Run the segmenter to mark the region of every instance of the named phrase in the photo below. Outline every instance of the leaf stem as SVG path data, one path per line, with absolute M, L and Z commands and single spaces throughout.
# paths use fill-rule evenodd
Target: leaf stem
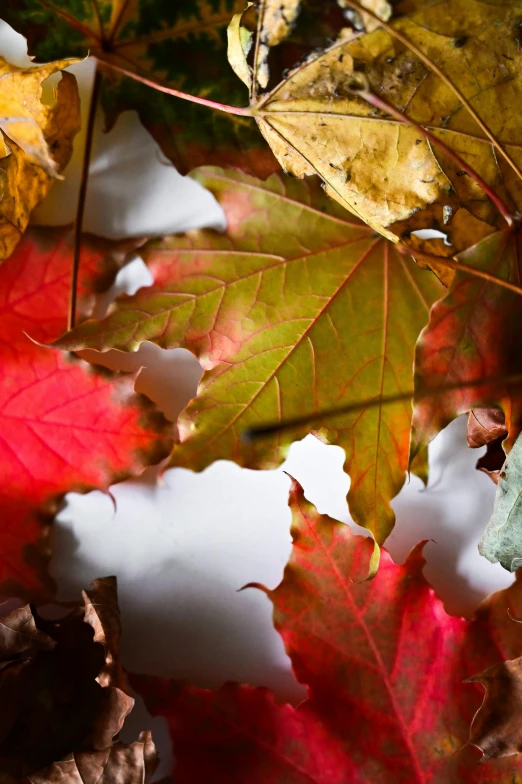
M 455 260 L 428 254 L 422 252 L 418 252 L 412 248 L 405 245 L 397 245 L 397 250 L 402 253 L 418 258 L 427 262 L 452 269 L 477 277 L 484 279 L 494 284 L 505 288 L 517 294 L 522 295 L 522 288 L 516 285 L 494 275 L 459 262 Z
M 440 149 L 455 163 L 472 178 L 497 207 L 509 226 L 513 226 L 514 218 L 511 212 L 501 199 L 488 184 L 471 166 L 440 139 L 421 125 L 411 119 L 391 104 L 365 88 L 353 88 L 352 92 L 374 107 L 393 116 L 398 120 L 412 127 L 429 142 Z M 357 74 L 358 78 L 362 78 L 362 74 Z
M 370 17 L 393 37 L 409 49 L 414 54 L 434 73 L 440 78 L 461 102 L 476 123 L 486 135 L 492 144 L 511 167 L 518 177 L 522 180 L 522 171 L 506 150 L 495 137 L 486 124 L 457 87 L 442 70 L 425 55 L 415 44 L 392 25 L 380 18 L 376 13 L 365 7 L 355 0 L 344 0 L 345 4 L 357 11 Z
M 289 419 L 248 428 L 243 432 L 243 437 L 247 442 L 251 442 L 270 437 L 305 425 L 309 425 L 320 420 L 356 412 L 365 409 L 411 400 L 415 397 L 418 401 L 438 396 L 449 391 L 479 387 L 498 382 L 506 384 L 522 383 L 522 372 L 512 375 L 475 378 L 467 381 L 435 386 L 430 389 L 417 393 L 413 390 L 407 392 L 371 398 L 318 412 Z
M 74 328 L 76 319 L 77 293 L 81 250 L 82 228 L 88 182 L 90 161 L 94 131 L 94 125 L 101 81 L 101 75 L 97 68 L 95 71 L 88 116 L 80 185 L 74 229 L 72 276 L 71 281 L 68 320 L 68 330 Z
M 125 75 L 156 90 L 181 99 L 229 114 L 249 117 L 253 116 L 250 107 L 243 107 L 245 108 L 231 106 L 193 95 L 168 87 L 157 82 L 129 69 L 123 67 L 103 58 L 99 55 L 91 56 L 102 65 Z

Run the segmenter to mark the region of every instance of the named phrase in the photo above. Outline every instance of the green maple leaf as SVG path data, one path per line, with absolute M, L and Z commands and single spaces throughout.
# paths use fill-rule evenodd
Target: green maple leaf
M 228 233 L 202 231 L 150 244 L 144 253 L 157 283 L 132 297 L 121 297 L 111 315 L 101 322 L 86 322 L 57 342 L 60 347 L 134 350 L 146 339 L 166 348 L 184 347 L 195 353 L 205 370 L 196 399 L 187 407 L 179 422 L 180 442 L 173 451 L 170 464 L 201 470 L 217 459 L 232 459 L 244 466 L 268 468 L 279 465 L 289 444 L 309 431 L 308 426 L 293 429 L 247 446 L 242 436 L 253 425 L 319 411 L 346 403 L 409 391 L 411 387 L 414 348 L 419 331 L 427 321 L 429 307 L 443 291 L 434 276 L 397 252 L 393 245 L 330 201 L 315 181 L 299 182 L 275 174 L 265 183 L 241 174 L 203 168 L 193 175 L 223 204 L 228 220 Z M 317 420 L 313 433 L 347 451 L 345 467 L 352 481 L 348 499 L 352 516 L 382 543 L 393 527 L 394 515 L 389 503 L 403 485 L 407 469 L 412 412 L 409 400 L 386 406 L 371 406 L 350 414 Z
M 89 54 L 109 64 L 114 64 L 183 91 L 216 100 L 226 95 L 229 103 L 243 106 L 248 100 L 247 90 L 237 79 L 226 59 L 227 26 L 233 13 L 244 8 L 244 0 L 186 0 L 182 3 L 169 0 L 153 0 L 145 3 L 131 0 L 8 0 L 2 7 L 2 15 L 15 29 L 28 38 L 28 52 L 42 62 L 59 58 L 61 51 L 84 58 Z M 165 95 L 104 67 L 105 77 L 101 97 L 109 127 L 113 125 L 122 110 L 136 109 L 142 121 L 180 171 L 186 171 L 196 165 L 213 162 L 238 165 L 260 176 L 266 176 L 279 167 L 259 134 L 252 119 L 227 115 Z

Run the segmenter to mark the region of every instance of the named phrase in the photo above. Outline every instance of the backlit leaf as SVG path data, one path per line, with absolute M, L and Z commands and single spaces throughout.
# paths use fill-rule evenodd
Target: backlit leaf
M 244 0 L 151 0 L 147 2 L 111 0 L 84 1 L 66 0 L 50 3 L 45 0 L 5 0 L 1 13 L 11 25 L 28 38 L 29 53 L 41 60 L 73 55 L 84 57 L 90 54 L 180 90 L 220 102 L 225 94 L 227 103 L 242 106 L 248 102 L 248 92 L 234 74 L 227 61 L 227 27 L 233 14 L 246 8 Z M 122 111 L 136 108 L 142 121 L 166 154 L 182 172 L 204 163 L 238 165 L 259 176 L 266 176 L 280 167 L 260 137 L 253 120 L 245 117 L 233 117 L 162 94 L 105 68 L 101 98 L 110 128 Z
M 0 260 L 8 258 L 19 241 L 27 225 L 31 211 L 47 193 L 56 176 L 67 164 L 72 153 L 73 140 L 80 126 L 79 99 L 75 76 L 64 71 L 54 93 L 54 101 L 50 105 L 42 101 L 42 84 L 46 79 L 68 67 L 74 60 L 59 60 L 39 67 L 17 68 L 0 57 Z
M 515 440 L 522 426 L 522 407 L 521 384 L 503 382 L 503 377 L 522 372 L 522 365 L 519 347 L 519 328 L 522 299 L 520 295 L 492 283 L 457 271 L 454 281 L 445 297 L 435 304 L 431 311 L 429 323 L 421 334 L 416 351 L 415 371 L 416 403 L 414 413 L 414 447 L 426 444 L 455 417 L 472 409 L 491 406 L 499 409 L 504 413 L 509 433 L 508 446 Z M 517 285 L 522 281 L 521 252 L 522 235 L 519 229 L 494 234 L 458 256 L 459 261 L 484 272 L 488 272 Z M 499 379 L 487 385 L 456 389 L 430 398 L 420 398 L 421 394 L 436 386 L 476 380 L 483 377 Z
M 303 427 L 248 446 L 242 437 L 246 429 L 255 424 L 281 420 L 368 398 L 408 391 L 412 382 L 413 350 L 418 333 L 427 319 L 428 309 L 443 290 L 431 273 L 419 269 L 412 260 L 397 253 L 393 246 L 329 201 L 315 183 L 300 183 L 275 175 L 265 183 L 238 174 L 209 169 L 196 174 L 222 204 L 228 219 L 227 235 L 205 230 L 151 245 L 144 254 L 157 283 L 133 296 L 120 298 L 114 312 L 101 322 L 86 322 L 54 344 L 72 350 L 83 348 L 134 350 L 146 339 L 168 349 L 179 345 L 192 351 L 206 369 L 197 396 L 179 420 L 180 444 L 175 447 L 170 464 L 201 470 L 217 459 L 232 459 L 248 467 L 274 467 L 280 463 L 289 444 L 309 431 Z M 394 516 L 389 502 L 405 482 L 410 437 L 411 403 L 405 401 L 328 419 L 318 417 L 313 433 L 346 449 L 345 468 L 352 480 L 348 500 L 353 519 L 370 529 L 381 544 L 393 526 Z
M 167 717 L 174 746 L 176 784 L 193 784 L 204 781 L 231 784 L 340 784 L 355 782 L 378 784 L 465 784 L 469 782 L 511 784 L 522 781 L 521 758 L 481 766 L 472 749 L 459 750 L 468 740 L 470 723 L 481 702 L 482 692 L 464 680 L 483 667 L 518 653 L 522 643 L 522 628 L 507 615 L 508 607 L 514 615 L 522 608 L 522 593 L 520 583 L 487 599 L 472 622 L 449 616 L 422 575 L 422 547 L 416 547 L 403 566 L 396 566 L 384 551 L 380 570 L 374 581 L 357 584 L 350 579 L 369 558 L 368 541 L 352 535 L 347 526 L 321 515 L 304 499 L 301 489 L 295 485 L 291 492 L 293 551 L 280 586 L 266 591 L 274 606 L 274 624 L 282 637 L 297 679 L 308 687 L 308 699 L 297 707 L 277 704 L 268 690 L 229 684 L 214 692 L 150 676 L 131 676 L 131 683 L 143 696 L 150 712 Z
M 59 335 L 66 324 L 72 254 L 71 233 L 61 230 L 31 230 L 10 258 L 0 268 L 0 456 L 2 525 L 0 529 L 0 587 L 3 593 L 35 596 L 53 587 L 45 571 L 48 554 L 48 525 L 66 492 L 108 488 L 111 483 L 140 472 L 148 464 L 161 459 L 169 445 L 168 431 L 162 418 L 145 399 L 134 395 L 134 379 L 94 372 L 88 364 L 37 345 L 29 338 L 45 342 Z M 93 288 L 109 284 L 117 268 L 110 251 L 118 252 L 118 246 L 92 239 L 83 243 L 81 262 L 80 300 L 84 306 L 90 304 Z

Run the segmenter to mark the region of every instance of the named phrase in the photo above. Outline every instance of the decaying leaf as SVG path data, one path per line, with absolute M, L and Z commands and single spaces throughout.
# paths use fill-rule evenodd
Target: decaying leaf
M 470 735 L 470 741 L 480 748 L 486 758 L 490 759 L 519 754 L 522 750 L 522 726 L 520 721 L 522 706 L 522 659 L 518 658 L 493 665 L 480 674 L 468 679 L 482 684 L 486 691 L 483 704 L 474 718 Z
M 111 315 L 101 322 L 86 322 L 54 344 L 60 347 L 134 350 L 146 339 L 166 348 L 181 346 L 193 352 L 206 370 L 196 397 L 179 421 L 180 442 L 174 449 L 171 464 L 201 470 L 217 459 L 232 459 L 244 466 L 268 468 L 279 465 L 289 444 L 310 430 L 302 427 L 248 446 L 242 436 L 249 426 L 327 410 L 335 405 L 409 390 L 411 383 L 414 344 L 430 307 L 443 290 L 434 277 L 394 250 L 393 246 L 329 201 L 315 182 L 301 183 L 275 175 L 264 183 L 237 173 L 208 168 L 194 175 L 216 195 L 228 217 L 228 233 L 204 231 L 150 245 L 143 253 L 156 280 L 155 286 L 140 291 L 136 296 L 120 298 Z M 393 527 L 394 515 L 389 503 L 405 482 L 411 427 L 411 404 L 407 401 L 392 405 L 372 407 L 347 415 L 318 419 L 313 432 L 321 438 L 342 446 L 346 452 L 345 468 L 352 480 L 348 500 L 353 519 L 371 530 L 380 545 Z
M 72 233 L 67 230 L 30 230 L 13 254 L 0 268 L 0 467 L 2 478 L 0 501 L 2 524 L 0 531 L 0 589 L 2 594 L 35 597 L 49 594 L 53 586 L 46 572 L 49 549 L 49 525 L 64 494 L 69 491 L 85 491 L 92 488 L 108 489 L 111 483 L 140 472 L 147 465 L 160 459 L 169 448 L 169 427 L 156 410 L 143 398 L 134 394 L 134 379 L 93 371 L 88 364 L 37 345 L 32 340 L 46 342 L 60 334 L 66 324 L 72 255 Z M 80 306 L 90 308 L 93 290 L 109 285 L 117 269 L 118 251 L 125 256 L 125 246 L 86 237 L 81 252 Z
M 462 681 L 485 667 L 521 651 L 522 629 L 507 613 L 518 614 L 522 606 L 522 583 L 491 596 L 479 609 L 473 621 L 448 616 L 422 574 L 422 546 L 416 547 L 403 566 L 396 566 L 384 551 L 378 576 L 372 581 L 356 585 L 350 578 L 366 564 L 371 550 L 367 540 L 351 535 L 348 527 L 316 512 L 295 484 L 291 492 L 293 551 L 281 584 L 274 590 L 265 590 L 274 606 L 274 624 L 281 635 L 298 681 L 308 687 L 308 699 L 297 707 L 276 704 L 269 690 L 229 684 L 214 692 L 147 676 L 131 676 L 131 684 L 142 694 L 150 712 L 167 717 L 174 746 L 176 784 L 211 782 L 218 784 L 344 784 L 348 782 L 411 784 L 518 783 L 522 777 L 521 758 L 478 765 L 477 755 L 461 749 L 468 741 L 470 723 L 482 699 L 479 687 Z
M 53 765 L 46 770 L 29 777 L 30 784 L 148 784 L 158 764 L 158 759 L 150 732 L 142 732 L 138 741 L 128 745 L 118 742 L 109 748 L 102 751 L 90 752 L 80 751 Z
M 520 383 L 508 383 L 504 378 L 522 372 L 521 358 L 519 347 L 519 326 L 522 297 L 498 285 L 457 271 L 454 281 L 445 297 L 435 304 L 431 311 L 429 323 L 421 334 L 416 350 L 415 373 L 416 400 L 414 414 L 414 447 L 425 445 L 457 415 L 482 407 L 494 407 L 503 412 L 508 432 L 508 448 L 516 438 L 522 426 L 522 396 Z M 518 285 L 522 279 L 521 256 L 521 230 L 515 229 L 494 234 L 458 256 L 460 262 Z M 421 398 L 422 394 L 437 386 L 456 383 L 465 383 L 482 378 L 496 379 L 492 383 L 449 391 L 436 396 Z
M 125 3 L 118 0 L 100 0 L 96 3 L 67 0 L 52 4 L 44 0 L 3 0 L 2 15 L 13 27 L 27 37 L 29 54 L 43 60 L 75 54 L 79 57 L 90 55 L 106 63 L 113 63 L 170 87 L 218 101 L 225 96 L 227 103 L 242 106 L 248 101 L 248 94 L 227 63 L 227 27 L 233 14 L 245 10 L 245 0 L 187 0 L 183 2 L 158 0 Z M 197 165 L 209 163 L 238 166 L 263 178 L 280 167 L 260 137 L 253 120 L 245 117 L 232 117 L 163 94 L 103 67 L 104 79 L 101 97 L 109 129 L 122 111 L 134 109 L 165 153 L 182 173 Z
M 500 409 L 494 408 L 488 408 L 482 409 L 478 408 L 469 412 L 467 430 L 467 438 L 468 446 L 472 448 L 477 448 L 488 444 L 496 440 L 505 438 L 508 434 L 505 422 L 505 415 Z
M 62 70 L 72 64 L 76 60 L 60 60 L 37 67 L 19 68 L 10 64 L 0 56 L 0 260 L 8 258 L 11 254 L 26 228 L 31 211 L 47 193 L 55 177 L 67 164 L 72 153 L 73 140 L 80 127 L 79 99 L 75 76 Z M 61 79 L 55 90 L 53 104 L 42 103 L 42 83 L 52 75 L 62 71 Z
M 59 782 L 108 782 L 141 783 L 154 768 L 156 757 L 153 743 L 148 732 L 136 743 L 128 747 L 113 741 L 135 701 L 128 695 L 128 685 L 119 664 L 118 651 L 120 627 L 115 578 L 95 580 L 92 590 L 84 594 L 85 604 L 58 621 L 45 620 L 27 605 L 0 620 L 1 646 L 0 692 L 2 707 L 0 722 L 0 769 L 3 781 L 9 784 L 28 780 L 37 784 L 52 784 Z M 121 677 L 107 676 L 107 665 L 121 672 Z M 93 638 L 93 607 L 98 608 Z
M 265 0 L 260 4 L 259 23 L 257 38 L 258 38 L 254 64 L 257 84 L 263 89 L 267 87 L 269 80 L 268 56 L 271 48 L 281 43 L 290 33 L 300 11 L 301 0 Z
M 342 36 L 330 47 L 295 68 L 278 86 L 259 98 L 254 97 L 251 108 L 261 130 L 284 170 L 298 177 L 319 173 L 332 197 L 382 233 L 395 240 L 406 239 L 412 230 L 431 228 L 446 232 L 456 253 L 477 242 L 476 224 L 483 235 L 504 224 L 490 197 L 493 190 L 514 214 L 522 208 L 522 166 L 520 119 L 518 115 L 522 53 L 519 30 L 522 2 L 485 3 L 480 0 L 442 0 L 398 3 L 393 18 L 379 26 L 387 4 L 348 2 L 344 4 L 373 20 L 376 29 L 366 34 Z M 489 195 L 465 167 L 470 167 L 490 189 Z
M 502 444 L 508 433 L 505 422 L 505 415 L 500 409 L 494 408 L 476 409 L 469 412 L 467 434 L 468 446 L 474 448 L 486 445 L 487 449 L 485 454 L 477 461 L 476 468 L 485 473 L 497 484 L 499 476 L 506 457 Z
M 479 547 L 480 553 L 493 563 L 500 562 L 503 567 L 510 571 L 514 571 L 522 565 L 522 502 L 521 495 L 522 473 L 522 435 L 520 435 L 508 455 L 499 476 L 493 512 L 480 541 Z

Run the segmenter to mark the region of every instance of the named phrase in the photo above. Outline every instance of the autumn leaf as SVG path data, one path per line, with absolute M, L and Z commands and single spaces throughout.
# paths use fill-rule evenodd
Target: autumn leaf
M 69 784 L 113 784 L 121 782 L 125 784 L 149 784 L 153 773 L 158 764 L 158 760 L 150 732 L 142 732 L 138 741 L 127 745 L 118 742 L 106 750 L 91 752 L 80 751 L 53 765 L 41 773 L 30 776 L 28 780 L 31 784 L 64 784 L 64 780 Z
M 0 56 L 0 173 L 2 184 L 2 191 L 0 203 L 0 261 L 10 256 L 26 228 L 31 210 L 38 204 L 48 191 L 58 173 L 65 167 L 71 157 L 73 140 L 80 127 L 79 99 L 75 76 L 63 70 L 75 60 L 60 60 L 37 67 L 19 68 L 10 64 Z M 42 84 L 47 78 L 62 71 L 60 81 L 54 90 L 54 100 L 51 105 L 42 101 Z
M 486 691 L 484 702 L 474 718 L 469 739 L 483 751 L 485 757 L 491 759 L 518 754 L 522 751 L 522 740 L 520 727 L 521 699 L 521 674 L 522 658 L 501 662 L 490 667 L 482 673 L 469 679 L 482 684 Z
M 150 712 L 167 717 L 174 746 L 176 784 L 210 781 L 231 784 L 306 784 L 343 784 L 347 782 L 449 784 L 492 781 L 508 784 L 521 779 L 522 767 L 519 759 L 477 767 L 478 756 L 469 749 L 458 751 L 468 741 L 470 724 L 484 694 L 476 685 L 462 682 L 484 667 L 519 653 L 522 643 L 522 628 L 507 615 L 520 613 L 522 599 L 521 582 L 488 598 L 472 621 L 449 616 L 423 576 L 422 545 L 415 548 L 403 566 L 396 566 L 384 550 L 379 572 L 374 581 L 356 584 L 350 578 L 366 564 L 371 550 L 367 539 L 353 536 L 347 526 L 320 514 L 305 500 L 301 488 L 294 483 L 291 493 L 293 551 L 281 584 L 274 590 L 263 589 L 274 604 L 274 624 L 282 637 L 297 679 L 308 688 L 308 698 L 297 707 L 277 705 L 269 690 L 229 684 L 214 692 L 155 677 L 131 675 L 131 684 L 142 694 Z
M 475 467 L 487 474 L 496 484 L 506 457 L 502 444 L 508 433 L 505 422 L 505 414 L 498 408 L 486 408 L 484 409 L 475 409 L 469 412 L 468 419 L 467 436 L 468 446 L 475 448 L 487 445 L 486 453 L 480 457 Z
M 58 336 L 66 324 L 72 253 L 72 236 L 68 230 L 31 230 L 0 269 L 0 433 L 0 449 L 2 526 L 0 530 L 0 588 L 3 594 L 36 596 L 49 595 L 53 586 L 46 572 L 49 549 L 49 525 L 65 492 L 108 488 L 110 484 L 140 472 L 147 465 L 160 459 L 169 448 L 169 431 L 163 419 L 145 399 L 134 394 L 132 378 L 94 372 L 88 364 L 36 345 L 33 340 L 45 342 Z M 81 258 L 80 302 L 83 308 L 91 303 L 93 290 L 107 285 L 117 269 L 117 252 L 123 253 L 126 246 L 85 238 Z
M 397 253 L 393 246 L 347 215 L 324 195 L 316 183 L 300 183 L 274 175 L 266 184 L 237 173 L 205 168 L 194 176 L 214 193 L 227 214 L 228 234 L 204 231 L 150 245 L 143 253 L 156 280 L 155 286 L 140 291 L 136 296 L 120 298 L 112 314 L 101 322 L 85 322 L 54 345 L 74 350 L 85 348 L 134 350 L 146 339 L 166 348 L 180 346 L 191 350 L 206 369 L 197 396 L 179 420 L 180 444 L 175 447 L 170 463 L 200 471 L 216 459 L 233 459 L 241 465 L 267 468 L 279 465 L 289 444 L 309 431 L 309 426 L 288 431 L 271 439 L 247 445 L 242 435 L 250 426 L 319 411 L 313 433 L 346 449 L 345 468 L 352 480 L 348 500 L 352 516 L 382 543 L 393 526 L 394 516 L 389 502 L 405 483 L 411 425 L 411 402 L 372 407 L 334 418 L 321 418 L 320 413 L 336 405 L 408 390 L 412 382 L 413 348 L 429 308 L 443 290 L 431 273 L 418 269 L 412 260 Z
M 41 60 L 73 55 L 84 57 L 89 54 L 103 62 L 120 66 L 171 87 L 218 101 L 226 94 L 228 102 L 242 107 L 248 100 L 248 93 L 235 76 L 226 59 L 227 27 L 233 13 L 244 8 L 243 0 L 186 0 L 182 3 L 157 0 L 145 3 L 100 0 L 96 3 L 79 3 L 68 0 L 53 4 L 40 0 L 5 0 L 2 15 L 14 28 L 27 37 L 29 53 Z M 164 95 L 104 67 L 105 76 L 101 96 L 109 129 L 122 111 L 134 109 L 169 158 L 182 173 L 197 165 L 209 163 L 239 166 L 263 178 L 280 167 L 259 135 L 253 120 L 243 117 L 234 117 Z
M 261 131 L 284 170 L 298 177 L 319 173 L 332 197 L 389 238 L 406 240 L 411 231 L 426 228 L 438 229 L 448 234 L 455 252 L 461 251 L 504 224 L 497 207 L 507 219 L 522 208 L 519 99 L 522 53 L 518 26 L 522 11 L 521 2 L 485 4 L 479 0 L 441 0 L 432 3 L 408 2 L 394 4 L 395 17 L 385 22 L 387 4 L 346 1 L 342 4 L 360 13 L 377 28 L 365 35 L 343 30 L 335 44 L 296 67 L 281 83 L 261 96 L 253 95 L 251 110 Z
M 115 577 L 95 580 L 92 589 L 83 593 L 84 604 L 59 621 L 45 620 L 27 605 L 0 620 L 0 644 L 2 716 L 0 722 L 0 767 L 5 784 L 23 781 L 46 784 L 67 780 L 73 782 L 123 781 L 127 784 L 142 782 L 145 771 L 152 772 L 156 761 L 155 749 L 149 734 L 145 733 L 137 743 L 128 746 L 113 742 L 134 702 L 117 656 L 121 631 Z M 125 779 L 116 778 L 117 772 L 127 774 Z
M 507 449 L 514 442 L 522 425 L 522 416 L 520 383 L 504 381 L 507 377 L 521 373 L 519 345 L 519 324 L 522 299 L 520 295 L 492 282 L 456 271 L 455 279 L 445 297 L 435 304 L 431 311 L 429 322 L 420 336 L 416 351 L 415 370 L 415 396 L 413 450 L 426 444 L 456 416 L 481 407 L 494 407 L 504 414 L 508 434 Z M 520 256 L 521 231 L 516 229 L 500 232 L 486 238 L 457 257 L 458 261 L 482 272 L 493 274 L 502 280 L 519 286 L 522 279 Z M 421 397 L 435 387 L 466 382 L 488 377 L 496 380 L 482 386 L 462 387 L 430 397 Z

